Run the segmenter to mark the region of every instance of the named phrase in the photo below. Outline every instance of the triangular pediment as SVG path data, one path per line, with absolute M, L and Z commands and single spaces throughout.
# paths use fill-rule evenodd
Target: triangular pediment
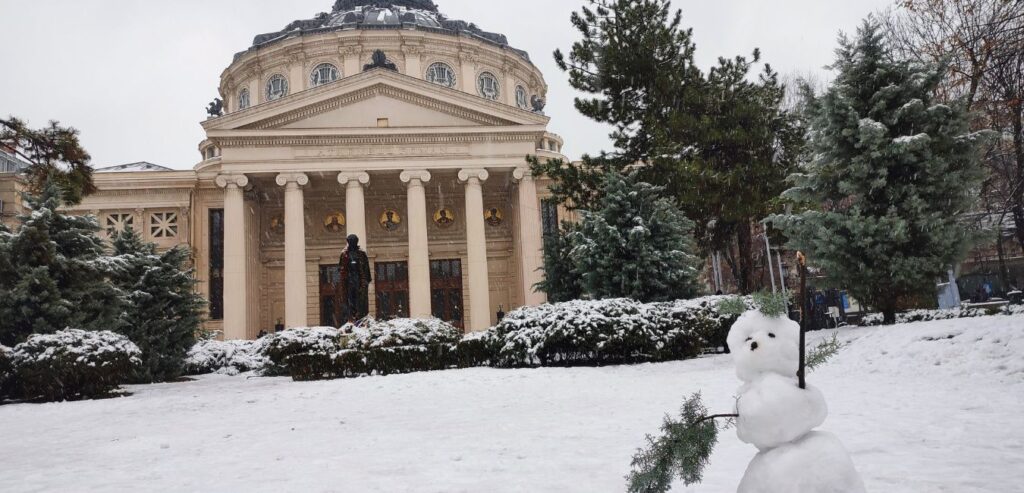
M 422 80 L 385 70 L 374 70 L 251 108 L 205 122 L 205 130 L 270 130 L 335 129 L 387 127 L 445 127 L 506 126 L 547 124 L 547 117 L 451 89 L 439 87 Z

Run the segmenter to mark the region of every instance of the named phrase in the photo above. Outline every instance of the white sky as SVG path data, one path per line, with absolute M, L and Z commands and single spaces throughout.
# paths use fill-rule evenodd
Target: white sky
M 219 75 L 236 53 L 249 47 L 255 34 L 277 31 L 293 20 L 330 10 L 333 0 L 182 0 L 166 1 L 100 0 L 0 0 L 0 30 L 0 116 L 16 115 L 39 127 L 52 118 L 78 128 L 96 167 L 144 160 L 178 169 L 190 169 L 200 158 L 196 147 L 204 135 L 198 122 L 205 118 L 205 105 L 217 95 Z M 746 55 L 759 46 L 763 59 L 781 73 L 816 73 L 828 77 L 822 67 L 832 62 L 837 32 L 852 31 L 865 15 L 887 7 L 893 0 L 673 0 L 676 7 L 683 9 L 684 25 L 693 27 L 699 65 L 710 66 L 721 56 Z M 528 51 L 549 84 L 547 114 L 552 117 L 549 129 L 565 138 L 564 151 L 571 159 L 609 147 L 606 128 L 579 115 L 571 104 L 574 94 L 550 55 L 557 47 L 566 51 L 579 36 L 569 23 L 570 13 L 584 3 L 580 0 L 435 0 L 443 13 L 507 35 L 512 46 Z

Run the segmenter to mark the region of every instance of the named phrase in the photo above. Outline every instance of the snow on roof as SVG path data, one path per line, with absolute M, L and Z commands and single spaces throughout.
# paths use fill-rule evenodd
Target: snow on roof
M 99 173 L 110 172 L 138 172 L 161 171 L 171 171 L 173 169 L 143 161 L 142 162 L 138 162 L 119 165 L 95 169 L 95 172 Z

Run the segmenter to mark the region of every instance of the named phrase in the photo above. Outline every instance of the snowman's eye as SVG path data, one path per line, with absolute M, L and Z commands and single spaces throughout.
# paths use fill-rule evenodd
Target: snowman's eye
M 770 333 L 768 334 L 770 338 L 774 338 L 776 337 L 774 333 Z
M 748 342 L 752 340 L 752 337 L 747 337 L 745 341 Z

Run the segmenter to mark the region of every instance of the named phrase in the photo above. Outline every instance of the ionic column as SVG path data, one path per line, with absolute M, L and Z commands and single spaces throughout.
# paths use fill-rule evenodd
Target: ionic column
M 408 263 L 410 297 L 409 304 L 411 318 L 428 318 L 432 316 L 427 224 L 427 214 L 424 184 L 430 181 L 431 175 L 427 170 L 410 170 L 401 173 L 400 178 L 407 186 L 407 217 L 409 258 Z
M 346 200 L 347 234 L 356 234 L 359 238 L 360 244 L 364 249 L 368 247 L 366 224 L 365 201 L 363 186 L 369 183 L 370 177 L 367 172 L 341 172 L 338 176 L 338 182 L 342 185 L 346 185 Z
M 308 325 L 307 304 L 306 259 L 304 197 L 302 187 L 309 183 L 308 177 L 301 173 L 282 173 L 277 176 L 276 181 L 279 186 L 285 187 L 284 200 L 285 211 L 284 216 L 285 238 L 285 324 L 287 328 L 303 327 Z
M 482 183 L 490 176 L 486 169 L 463 169 L 458 174 L 459 180 L 465 184 L 465 207 L 467 238 L 467 244 L 469 307 L 469 331 L 485 331 L 490 326 L 490 313 L 488 268 L 482 193 Z
M 514 169 L 513 178 L 518 181 L 519 231 L 520 250 L 523 282 L 523 297 L 525 305 L 532 306 L 543 304 L 546 300 L 546 295 L 534 289 L 534 285 L 542 281 L 543 251 L 542 229 L 536 183 L 530 169 L 526 167 Z
M 215 183 L 224 190 L 224 238 L 223 299 L 223 339 L 228 340 L 247 339 L 247 299 L 246 244 L 247 234 L 245 225 L 244 202 L 244 188 L 250 183 L 246 175 L 220 175 L 215 178 Z

